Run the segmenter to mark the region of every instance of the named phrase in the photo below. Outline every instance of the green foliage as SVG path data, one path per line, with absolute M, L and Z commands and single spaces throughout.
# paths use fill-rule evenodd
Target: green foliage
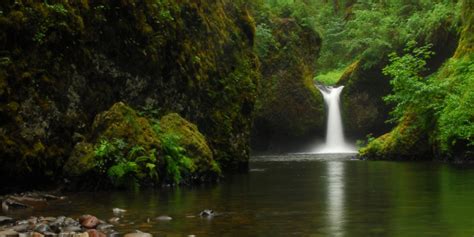
M 324 73 L 320 74 L 314 78 L 314 80 L 325 85 L 332 85 L 336 84 L 343 74 L 344 73 L 344 69 L 339 69 L 341 70 L 334 70 Z
M 256 29 L 255 48 L 257 55 L 261 58 L 263 58 L 267 56 L 270 50 L 278 50 L 278 46 L 276 41 L 273 36 L 272 31 L 268 25 L 264 23 L 260 23 L 262 24 L 257 25 Z
M 186 150 L 179 145 L 179 136 L 171 133 L 166 133 L 161 136 L 162 146 L 164 153 L 165 162 L 166 170 L 166 177 L 171 178 L 170 182 L 178 184 L 183 180 L 184 176 L 189 175 L 195 171 L 196 167 L 192 159 L 186 156 Z
M 392 118 L 391 122 L 398 122 L 410 107 L 416 107 L 420 108 L 426 104 L 426 99 L 436 92 L 428 80 L 423 77 L 423 73 L 426 72 L 426 60 L 430 58 L 434 53 L 430 51 L 431 45 L 428 45 L 417 48 L 416 46 L 416 42 L 410 41 L 405 49 L 405 55 L 399 56 L 395 53 L 389 54 L 390 64 L 382 70 L 384 74 L 393 78 L 390 82 L 392 86 L 393 90 L 392 94 L 386 96 L 384 100 L 395 105 L 395 109 L 391 112 Z M 427 105 L 423 108 L 429 109 L 431 105 Z
M 442 151 L 446 153 L 453 151 L 458 145 L 462 145 L 473 148 L 474 146 L 474 91 L 471 89 L 474 88 L 474 59 L 472 55 L 470 57 L 458 60 L 453 60 L 444 67 L 450 71 L 450 75 L 441 82 L 441 86 L 447 95 L 443 101 L 444 103 L 438 108 L 437 115 L 439 116 L 437 140 L 439 141 Z
M 59 3 L 51 5 L 48 4 L 46 0 L 45 2 L 47 7 L 48 8 L 50 9 L 56 13 L 64 15 L 66 15 L 68 12 L 64 6 L 65 5 L 63 5 Z
M 144 180 L 157 181 L 158 177 L 156 151 L 154 148 L 148 152 L 141 146 L 134 146 L 128 149 L 129 145 L 122 139 L 114 139 L 111 141 L 104 139 L 97 145 L 94 151 L 96 163 L 95 165 L 98 171 L 103 174 L 107 174 L 111 182 L 118 187 L 134 187 L 138 186 L 138 180 Z

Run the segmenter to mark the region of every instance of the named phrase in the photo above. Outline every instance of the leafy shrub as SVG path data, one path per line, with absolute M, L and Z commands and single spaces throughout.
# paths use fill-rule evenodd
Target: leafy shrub
M 96 164 L 97 170 L 101 173 L 107 175 L 115 186 L 122 187 L 127 186 L 129 187 L 138 186 L 137 180 L 143 180 L 158 181 L 158 174 L 156 165 L 157 161 L 155 148 L 147 152 L 143 147 L 136 145 L 128 149 L 129 145 L 121 139 L 114 139 L 111 141 L 104 139 L 95 147 Z
M 427 100 L 426 99 L 430 97 L 432 92 L 435 92 L 428 80 L 423 75 L 426 70 L 426 60 L 430 58 L 434 53 L 429 50 L 431 46 L 430 44 L 422 47 L 416 47 L 416 42 L 410 41 L 405 49 L 405 55 L 400 56 L 395 53 L 389 55 L 390 64 L 383 69 L 384 74 L 393 78 L 390 82 L 392 86 L 393 90 L 392 94 L 387 95 L 384 99 L 387 103 L 392 103 L 396 106 L 391 113 L 393 122 L 398 122 L 402 117 L 411 107 L 415 107 L 419 108 L 426 104 Z M 426 105 L 427 110 L 430 106 Z
M 269 26 L 264 23 L 257 25 L 256 30 L 256 35 L 255 48 L 257 53 L 259 57 L 263 58 L 267 56 L 270 50 L 274 50 L 278 49 L 278 46 L 276 41 L 273 36 L 272 31 Z
M 186 156 L 186 151 L 183 147 L 179 145 L 179 136 L 171 133 L 165 133 L 161 135 L 162 148 L 164 153 L 165 165 L 165 176 L 171 178 L 169 182 L 177 184 L 181 183 L 184 177 L 191 174 L 196 170 L 196 166 L 191 158 Z

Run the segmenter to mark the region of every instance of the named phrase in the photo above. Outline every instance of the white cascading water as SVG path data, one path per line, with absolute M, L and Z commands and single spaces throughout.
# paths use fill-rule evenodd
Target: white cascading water
M 313 153 L 355 153 L 356 151 L 354 147 L 346 143 L 344 136 L 341 116 L 340 109 L 340 95 L 344 87 L 343 86 L 337 87 L 322 86 L 318 86 L 318 88 L 322 94 L 326 103 L 328 111 L 327 125 L 326 138 L 325 144 L 321 146 L 316 147 L 313 151 Z

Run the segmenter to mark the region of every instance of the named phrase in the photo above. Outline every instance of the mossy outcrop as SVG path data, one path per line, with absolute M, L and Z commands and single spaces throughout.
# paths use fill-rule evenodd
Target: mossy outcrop
M 389 131 L 390 126 L 385 123 L 388 117 L 391 107 L 383 101 L 383 97 L 390 93 L 390 78 L 382 74 L 382 68 L 387 64 L 386 60 L 375 65 L 365 68 L 363 60 L 359 60 L 347 67 L 337 85 L 345 85 L 341 95 L 342 107 L 342 114 L 345 134 L 353 138 L 362 138 L 369 133 L 377 136 Z
M 184 148 L 187 156 L 191 158 L 196 166 L 193 176 L 197 176 L 204 179 L 221 177 L 221 169 L 213 157 L 213 154 L 203 134 L 201 134 L 196 126 L 175 113 L 171 113 L 161 118 L 159 123 L 161 131 L 167 134 L 174 134 L 178 136 L 178 144 Z
M 369 142 L 369 144 L 360 150 L 360 157 L 374 159 L 417 159 L 422 158 L 447 160 L 457 162 L 473 162 L 472 158 L 474 154 L 474 109 L 472 105 L 474 101 L 474 94 L 471 89 L 474 85 L 474 65 L 473 35 L 472 26 L 474 22 L 473 6 L 470 1 L 463 1 L 463 19 L 459 43 L 453 57 L 446 61 L 436 72 L 425 79 L 429 81 L 432 94 L 425 95 L 431 104 L 425 108 L 412 107 L 410 111 L 406 111 L 396 127 L 388 133 Z
M 197 126 L 207 139 L 215 159 L 225 168 L 245 167 L 248 161 L 251 116 L 256 96 L 257 64 L 252 47 L 254 39 L 254 23 L 244 5 L 228 0 L 147 1 L 80 1 L 76 2 L 58 1 L 3 1 L 0 6 L 0 119 L 2 124 L 0 135 L 1 176 L 12 177 L 30 176 L 53 177 L 61 173 L 62 167 L 76 145 L 92 130 L 93 122 L 96 115 L 108 109 L 119 100 L 135 108 L 156 108 L 163 115 L 169 112 L 177 112 Z
M 114 181 L 113 167 L 122 164 L 132 164 L 133 168 L 127 178 L 135 180 L 137 184 L 143 183 L 154 185 L 165 182 L 171 182 L 188 183 L 198 181 L 208 181 L 219 178 L 221 174 L 220 168 L 215 160 L 205 138 L 199 131 L 196 126 L 175 113 L 170 113 L 159 120 L 153 121 L 138 115 L 136 111 L 119 101 L 108 110 L 96 116 L 89 136 L 84 141 L 77 143 L 64 167 L 64 175 L 72 179 L 81 185 L 88 182 L 92 179 L 108 181 L 103 177 L 109 175 L 110 181 Z M 179 180 L 173 180 L 172 175 L 177 175 L 167 172 L 173 164 L 177 166 L 175 172 L 179 172 Z M 186 159 L 187 164 L 180 163 L 182 158 Z M 156 174 L 155 178 L 146 174 Z M 124 176 L 128 169 L 123 168 Z M 190 167 L 179 167 L 186 164 Z
M 254 150 L 266 150 L 270 147 L 278 147 L 278 143 L 285 143 L 317 134 L 323 134 L 324 126 L 324 102 L 322 96 L 316 88 L 312 80 L 315 69 L 315 62 L 318 56 L 321 45 L 321 39 L 318 33 L 310 28 L 299 24 L 294 18 L 273 18 L 270 22 L 260 24 L 262 31 L 269 30 L 271 42 L 260 42 L 262 44 L 267 43 L 268 52 L 260 53 L 262 78 L 260 86 L 252 137 L 252 142 Z M 260 39 L 257 36 L 257 47 Z

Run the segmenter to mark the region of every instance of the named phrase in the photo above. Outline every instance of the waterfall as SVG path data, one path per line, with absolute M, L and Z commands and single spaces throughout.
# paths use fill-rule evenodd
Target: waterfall
M 321 146 L 316 147 L 313 151 L 315 153 L 355 153 L 356 151 L 354 147 L 346 143 L 344 136 L 340 108 L 340 95 L 344 87 L 318 86 L 318 88 L 322 94 L 324 98 L 326 105 L 328 113 L 327 122 L 326 139 L 325 143 Z

